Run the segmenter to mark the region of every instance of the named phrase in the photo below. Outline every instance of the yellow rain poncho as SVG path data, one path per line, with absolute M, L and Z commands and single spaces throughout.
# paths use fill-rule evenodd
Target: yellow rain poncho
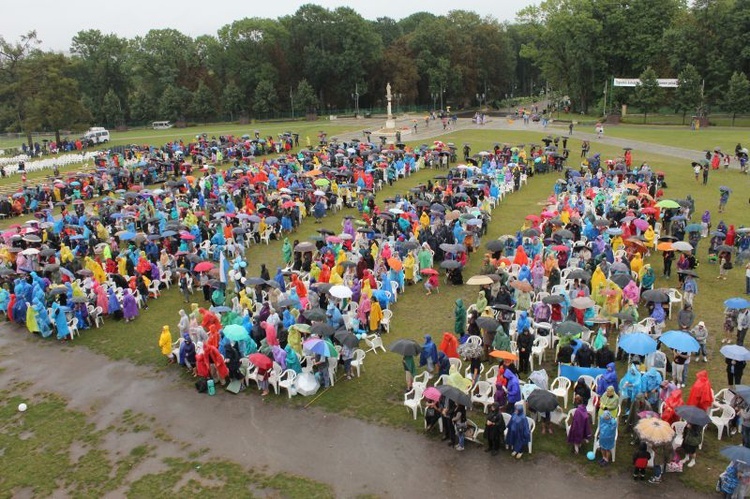
M 172 353 L 172 339 L 169 327 L 168 325 L 164 325 L 162 330 L 160 336 L 158 344 L 161 349 L 162 354 L 169 357 Z
M 60 253 L 60 260 L 62 264 L 68 263 L 73 261 L 74 257 L 72 251 L 65 244 L 61 244 Z
M 405 258 L 403 262 L 404 274 L 405 280 L 410 281 L 414 281 L 415 269 L 415 259 L 412 253 L 410 251 Z
M 85 263 L 85 268 L 92 271 L 94 279 L 100 284 L 106 282 L 107 278 L 106 274 L 100 264 L 91 258 L 87 256 L 84 261 Z
M 450 369 L 447 381 L 447 384 L 456 388 L 464 392 L 467 392 L 471 386 L 472 381 L 461 375 L 457 368 L 452 365 Z
M 602 305 L 604 301 L 604 297 L 601 293 L 603 287 L 606 281 L 606 277 L 600 267 L 597 266 L 592 276 L 591 281 L 591 297 L 597 304 Z

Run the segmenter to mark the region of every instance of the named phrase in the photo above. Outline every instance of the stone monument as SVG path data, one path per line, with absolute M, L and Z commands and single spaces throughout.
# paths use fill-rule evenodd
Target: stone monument
M 387 83 L 386 88 L 387 110 L 387 118 L 386 120 L 385 129 L 396 129 L 396 121 L 392 114 L 392 98 L 391 87 L 390 83 Z

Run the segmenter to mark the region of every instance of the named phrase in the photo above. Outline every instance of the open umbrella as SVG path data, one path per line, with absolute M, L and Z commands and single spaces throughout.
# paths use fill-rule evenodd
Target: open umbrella
M 525 237 L 536 237 L 540 236 L 541 232 L 538 229 L 534 228 L 530 228 L 523 231 L 522 234 Z
M 327 341 L 317 338 L 311 338 L 313 339 L 306 340 L 303 344 L 303 349 L 309 352 L 326 357 L 337 357 L 339 353 L 337 353 L 334 348 L 332 352 L 330 345 Z
M 224 326 L 223 331 L 224 336 L 228 338 L 231 341 L 243 341 L 249 339 L 249 334 L 243 326 L 235 324 Z
M 560 304 L 565 302 L 565 298 L 563 296 L 559 295 L 550 295 L 542 298 L 542 302 L 545 304 Z
M 519 359 L 519 357 L 511 352 L 500 350 L 492 350 L 489 355 L 492 357 L 509 361 L 515 361 Z
M 564 322 L 557 323 L 554 328 L 556 334 L 561 335 L 572 335 L 579 334 L 586 330 L 586 328 L 576 322 L 572 321 L 562 321 Z
M 725 345 L 721 347 L 720 352 L 724 357 L 731 360 L 742 361 L 750 361 L 750 350 L 749 350 L 743 346 L 737 345 Z
M 725 447 L 719 452 L 726 457 L 733 461 L 737 461 L 741 462 L 745 464 L 750 464 L 750 448 L 745 447 L 741 445 L 734 445 Z
M 504 249 L 504 242 L 496 239 L 491 241 L 486 244 L 486 248 L 491 252 L 500 251 Z
M 259 353 L 253 353 L 248 356 L 249 362 L 253 364 L 259 368 L 265 370 L 270 369 L 273 365 L 273 361 L 267 356 L 263 354 Z
M 656 206 L 660 208 L 667 209 L 676 209 L 680 208 L 680 206 L 678 202 L 672 200 L 666 199 L 667 200 L 662 200 L 657 203 Z
M 390 257 L 392 258 L 388 258 L 387 262 L 389 267 L 393 270 L 397 272 L 401 270 L 403 267 L 403 265 L 401 261 L 394 257 Z
M 457 404 L 462 405 L 468 408 L 472 406 L 471 398 L 468 393 L 464 392 L 453 386 L 447 385 L 441 385 L 436 388 L 441 394 L 443 396 Z
M 675 251 L 685 251 L 683 252 L 691 251 L 693 250 L 693 246 L 689 243 L 684 241 L 677 241 L 673 243 L 672 242 L 672 246 Z
M 458 346 L 457 352 L 463 359 L 468 360 L 477 358 L 482 356 L 483 350 L 482 346 L 479 344 L 468 342 L 462 344 Z
M 750 307 L 750 301 L 740 297 L 736 297 L 725 300 L 724 306 L 729 309 L 744 309 Z
M 193 269 L 197 272 L 206 272 L 212 270 L 214 267 L 213 263 L 206 261 L 197 264 Z
M 657 350 L 657 341 L 644 333 L 637 332 L 622 335 L 619 340 L 619 347 L 628 354 L 639 355 L 647 355 Z
M 595 306 L 597 304 L 589 297 L 580 297 L 572 300 L 571 305 L 573 308 L 586 310 L 585 309 Z
M 686 270 L 678 270 L 678 274 L 684 275 L 686 276 L 690 276 L 694 278 L 699 278 L 698 274 L 693 270 L 689 269 L 684 269 Z
M 656 289 L 656 290 L 653 289 L 642 292 L 642 299 L 648 302 L 661 303 L 668 303 L 670 300 L 669 296 L 666 292 Z
M 326 315 L 325 311 L 321 308 L 317 307 L 303 312 L 303 314 L 308 320 L 315 321 L 322 321 L 326 319 Z
M 440 273 L 436 270 L 431 268 L 421 269 L 421 274 L 426 275 L 437 275 Z
M 633 280 L 631 276 L 626 274 L 619 274 L 610 278 L 611 281 L 615 283 L 618 287 L 623 288 L 626 286 Z
M 493 285 L 493 279 L 486 275 L 476 275 L 469 278 L 466 282 L 467 285 Z
M 639 421 L 636 425 L 634 430 L 641 441 L 655 445 L 661 445 L 672 442 L 675 435 L 675 432 L 667 422 L 657 418 L 647 418 Z
M 662 334 L 658 340 L 668 347 L 675 350 L 682 352 L 694 353 L 699 351 L 700 347 L 699 343 L 694 337 L 687 333 L 682 331 L 673 330 Z
M 336 331 L 330 324 L 323 322 L 317 322 L 312 325 L 310 331 L 311 333 L 321 337 L 328 337 L 333 336 Z
M 516 280 L 512 282 L 511 281 L 510 286 L 520 291 L 525 292 L 530 292 L 534 289 L 533 288 L 531 284 L 524 280 Z
M 672 251 L 674 250 L 672 242 L 666 241 L 665 242 L 661 242 L 657 244 L 657 250 L 662 251 Z
M 310 396 L 315 394 L 319 390 L 320 385 L 315 375 L 311 373 L 307 373 L 303 372 L 297 377 L 295 381 L 295 385 L 298 394 L 305 396 Z
M 440 263 L 440 267 L 446 269 L 456 269 L 460 267 L 461 267 L 461 263 L 455 260 L 445 260 Z
M 559 404 L 557 396 L 548 390 L 540 389 L 536 389 L 529 394 L 526 400 L 528 407 L 533 410 L 540 413 L 545 413 L 554 411 L 557 408 Z
M 422 351 L 422 347 L 418 343 L 413 340 L 409 339 L 402 339 L 396 341 L 389 346 L 389 350 L 394 353 L 400 354 L 404 356 L 413 356 L 418 354 Z
M 357 348 L 360 340 L 352 333 L 346 330 L 340 330 L 335 332 L 334 336 L 339 343 L 348 348 L 353 349 Z
M 575 269 L 568 274 L 568 279 L 573 279 L 586 280 L 590 279 L 591 275 L 588 271 L 585 271 L 581 269 Z
M 330 295 L 336 298 L 343 299 L 347 299 L 352 297 L 352 291 L 349 287 L 342 285 L 334 285 L 327 291 Z
M 691 223 L 686 226 L 685 229 L 686 232 L 700 232 L 702 229 L 702 225 L 697 223 Z
M 476 319 L 476 323 L 479 328 L 484 330 L 493 332 L 496 331 L 500 324 L 497 320 L 492 317 L 480 317 Z
M 432 401 L 439 401 L 442 396 L 441 392 L 436 388 L 431 386 L 426 389 L 423 394 L 424 398 L 425 398 Z
M 689 423 L 693 425 L 704 426 L 710 422 L 710 419 L 706 411 L 691 405 L 682 405 L 675 409 L 676 414 Z

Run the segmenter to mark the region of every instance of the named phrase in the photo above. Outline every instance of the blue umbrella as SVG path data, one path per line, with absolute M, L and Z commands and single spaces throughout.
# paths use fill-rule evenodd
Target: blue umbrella
M 269 224 L 274 224 L 278 222 L 279 220 L 278 218 L 273 216 L 270 216 L 266 218 L 266 223 Z
M 169 237 L 177 235 L 177 232 L 172 230 L 163 231 L 161 235 L 164 237 Z
M 623 233 L 622 229 L 618 228 L 610 228 L 606 231 L 611 235 L 620 235 Z
M 637 355 L 647 355 L 657 350 L 657 341 L 644 333 L 629 333 L 621 337 L 619 341 L 619 347 L 627 353 Z
M 724 357 L 731 360 L 742 361 L 746 361 L 750 360 L 750 351 L 743 346 L 737 345 L 726 345 L 721 347 L 720 352 Z
M 126 232 L 122 234 L 119 237 L 121 241 L 125 241 L 134 239 L 136 237 L 136 233 L 132 232 Z
M 210 308 L 210 311 L 219 313 L 223 313 L 228 312 L 232 310 L 230 307 L 224 306 L 216 306 Z
M 746 464 L 750 463 L 750 449 L 740 445 L 731 446 L 725 447 L 719 452 L 724 456 L 728 458 L 733 461 L 739 461 Z
M 691 353 L 699 351 L 700 347 L 698 341 L 689 334 L 682 331 L 669 331 L 663 334 L 659 338 L 658 340 L 670 348 L 682 352 L 687 352 Z
M 249 334 L 243 326 L 232 324 L 224 327 L 223 332 L 224 336 L 231 341 L 245 341 L 249 338 Z
M 750 302 L 744 298 L 738 297 L 727 299 L 724 303 L 725 307 L 729 309 L 744 309 L 750 307 Z
M 701 224 L 694 223 L 690 223 L 692 224 L 687 225 L 685 229 L 688 232 L 699 232 L 703 229 L 702 228 Z

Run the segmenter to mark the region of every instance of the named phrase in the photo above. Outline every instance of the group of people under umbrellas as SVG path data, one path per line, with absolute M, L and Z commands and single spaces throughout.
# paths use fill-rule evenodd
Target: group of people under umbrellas
M 699 370 L 686 402 L 683 397 L 691 356 L 707 361 L 706 344 L 708 333 L 704 321 L 697 321 L 691 309 L 697 293 L 697 248 L 709 222 L 689 223 L 696 216 L 692 199 L 676 201 L 664 198 L 664 173 L 654 172 L 645 164 L 632 169 L 615 160 L 578 170 L 568 169 L 540 214 L 530 214 L 517 234 L 490 241 L 480 273 L 466 282 L 481 287 L 476 302 L 466 309 L 462 300 L 456 301 L 454 332 L 445 333 L 439 345 L 428 336 L 420 349 L 420 362 L 437 388 L 421 387 L 428 408 L 425 415 L 427 429 L 441 426 L 446 440 L 463 450 L 463 434 L 477 435 L 479 426 L 466 417 L 466 409 L 492 395 L 492 403 L 486 406 L 485 434 L 489 452 L 498 453 L 497 435 L 506 437 L 505 445 L 518 458 L 530 442 L 528 411 L 539 414 L 543 433 L 552 433 L 551 421 L 565 426 L 569 443 L 574 452 L 595 440 L 602 466 L 611 463 L 617 433 L 628 433 L 639 450 L 643 443 L 655 470 L 650 482 L 659 483 L 663 472 L 692 467 L 715 401 L 706 370 Z M 680 255 L 677 274 L 685 296 L 676 331 L 664 331 L 670 312 L 670 290 L 654 288 L 657 277 L 647 257 L 658 252 Z M 574 409 L 567 414 L 558 406 L 559 384 L 549 386 L 546 370 L 530 372 L 530 357 L 552 348 L 559 371 L 576 373 L 570 378 Z M 750 413 L 744 398 L 732 392 L 721 403 L 731 406 L 738 417 L 731 422 L 733 432 L 750 423 Z M 741 347 L 738 352 L 724 351 L 731 386 L 739 385 L 748 351 Z M 638 427 L 655 423 L 669 436 L 663 442 Z M 627 374 L 618 379 L 616 361 L 628 360 Z M 449 386 L 466 395 L 445 396 L 443 386 Z M 747 314 L 747 302 L 726 305 Z M 717 248 L 723 259 L 734 253 L 731 248 Z M 494 361 L 485 375 L 483 361 Z M 461 370 L 462 361 L 470 363 L 464 374 Z M 575 371 L 563 371 L 562 366 L 576 367 Z M 598 430 L 594 438 L 591 421 Z M 690 243 L 683 240 L 690 233 Z

